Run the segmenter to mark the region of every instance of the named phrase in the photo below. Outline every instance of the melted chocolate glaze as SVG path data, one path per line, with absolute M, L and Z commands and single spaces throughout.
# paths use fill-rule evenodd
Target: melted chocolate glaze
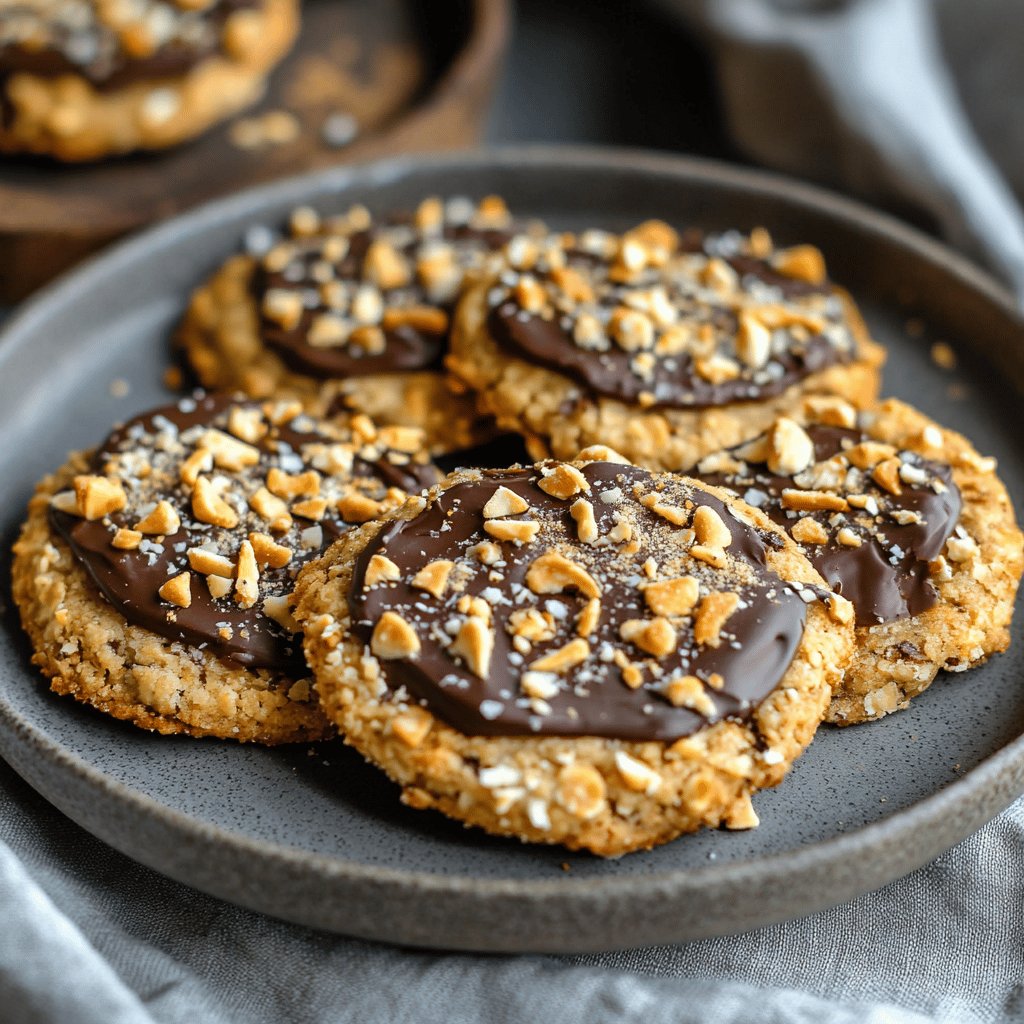
M 774 397 L 806 377 L 848 358 L 820 336 L 813 337 L 799 350 L 787 350 L 772 357 L 775 373 L 768 379 L 758 381 L 740 378 L 713 384 L 697 373 L 692 357 L 687 354 L 656 360 L 651 379 L 642 379 L 629 368 L 636 355 L 613 345 L 608 351 L 585 350 L 574 343 L 571 332 L 559 320 L 526 313 L 514 302 L 505 300 L 491 309 L 486 320 L 488 332 L 500 346 L 533 363 L 566 375 L 594 393 L 636 404 L 643 392 L 655 397 L 645 408 L 701 408 Z M 827 284 L 819 286 L 782 275 L 764 261 L 736 253 L 725 260 L 743 278 L 752 278 L 779 291 L 784 298 L 792 299 L 830 292 Z M 736 315 L 722 305 L 711 312 L 709 321 L 727 335 L 737 331 Z M 680 249 L 693 253 L 702 251 L 703 237 L 692 232 L 685 236 Z M 569 264 L 594 268 L 597 258 L 580 252 L 569 252 Z
M 881 529 L 888 542 L 885 546 L 861 530 L 862 543 L 858 548 L 838 544 L 831 530 L 828 543 L 803 545 L 804 553 L 834 590 L 854 603 L 857 626 L 869 626 L 917 615 L 934 606 L 938 597 L 929 579 L 928 562 L 939 555 L 958 522 L 963 503 L 948 466 L 912 455 L 911 462 L 941 480 L 947 489 L 937 494 L 929 485 L 915 486 L 904 483 L 900 497 L 892 496 L 867 479 L 862 492 L 875 496 L 883 510 L 905 509 L 921 514 L 922 523 L 901 525 L 883 515 Z M 827 525 L 831 512 L 803 513 L 791 517 L 781 505 L 782 489 L 794 487 L 792 478 L 771 474 L 765 465 L 753 465 L 751 474 L 741 477 L 719 473 L 696 474 L 709 484 L 728 488 L 758 507 L 777 523 L 789 531 L 800 516 L 809 515 Z M 816 425 L 806 430 L 814 442 L 816 461 L 826 460 L 851 446 L 872 438 L 858 431 Z M 865 514 L 852 509 L 847 515 L 852 519 Z M 751 489 L 764 493 L 764 498 L 751 493 Z
M 384 330 L 385 349 L 377 355 L 364 354 L 345 345 L 326 347 L 310 345 L 307 340 L 310 326 L 316 315 L 325 310 L 318 300 L 317 285 L 311 273 L 312 266 L 322 259 L 318 244 L 323 239 L 317 239 L 302 247 L 297 257 L 284 270 L 271 272 L 259 264 L 253 276 L 253 293 L 259 306 L 269 289 L 298 290 L 310 295 L 310 301 L 296 327 L 289 330 L 261 315 L 260 329 L 263 342 L 279 354 L 290 370 L 321 379 L 345 378 L 433 369 L 439 371 L 447 348 L 447 336 L 429 333 L 407 325 Z M 511 231 L 484 230 L 448 225 L 442 235 L 468 260 L 474 253 L 496 251 L 511 238 Z M 349 236 L 349 246 L 345 257 L 335 263 L 335 279 L 347 283 L 363 281 L 363 260 L 376 232 L 371 228 Z M 415 297 L 405 305 L 434 305 L 418 282 L 400 290 Z M 415 239 L 401 248 L 405 256 L 414 258 L 419 242 Z M 400 214 L 385 219 L 383 226 L 408 223 L 408 218 Z M 456 303 L 452 302 L 441 306 L 450 317 Z
M 454 612 L 407 582 L 423 564 L 437 558 L 459 559 L 470 545 L 488 538 L 482 529 L 482 507 L 500 483 L 526 498 L 537 520 L 564 525 L 569 538 L 576 536 L 567 503 L 553 498 L 538 488 L 539 473 L 532 469 L 487 471 L 482 481 L 460 483 L 443 493 L 415 519 L 388 524 L 358 557 L 349 599 L 355 636 L 367 643 L 382 612 L 394 610 L 416 625 L 423 649 L 415 660 L 380 662 L 389 689 L 405 688 L 448 724 L 469 735 L 592 735 L 635 740 L 670 740 L 692 733 L 721 718 L 746 718 L 777 685 L 787 670 L 803 635 L 806 607 L 766 566 L 766 535 L 734 519 L 722 501 L 685 484 L 685 496 L 713 507 L 729 525 L 734 538 L 730 551 L 750 567 L 753 580 L 738 589 L 747 607 L 740 607 L 726 623 L 721 647 L 695 646 L 691 619 L 681 624 L 677 651 L 659 662 L 666 674 L 689 673 L 707 680 L 713 672 L 725 677 L 723 690 L 706 689 L 717 709 L 711 719 L 672 704 L 647 685 L 631 690 L 622 680 L 619 667 L 594 655 L 604 643 L 637 659 L 645 656 L 619 638 L 619 625 L 628 619 L 649 617 L 642 594 L 628 576 L 640 577 L 638 561 L 630 569 L 606 547 L 590 569 L 602 585 L 600 624 L 590 638 L 592 657 L 572 672 L 571 685 L 549 701 L 551 713 L 537 716 L 520 696 L 519 675 L 527 667 L 515 652 L 505 625 L 511 612 L 531 604 L 492 603 L 496 642 L 488 679 L 480 679 L 449 655 L 429 630 L 441 628 Z M 536 543 L 518 549 L 503 543 L 504 581 L 492 582 L 485 567 L 474 573 L 464 592 L 473 596 L 497 587 L 507 598 L 543 549 Z M 596 462 L 582 469 L 595 493 L 619 486 L 627 493 L 634 483 L 648 484 L 652 475 L 640 468 Z M 586 601 L 573 593 L 549 596 L 569 610 L 552 641 L 535 644 L 530 661 L 574 638 L 574 618 Z M 364 590 L 365 572 L 371 556 L 385 553 L 402 571 L 401 582 Z M 610 528 L 616 506 L 592 500 L 600 532 Z M 670 527 L 638 504 L 640 518 L 657 529 Z M 545 608 L 543 596 L 535 606 Z
M 526 314 L 514 303 L 502 303 L 489 312 L 487 323 L 488 331 L 498 344 L 531 362 L 567 375 L 593 392 L 634 404 L 644 392 L 654 394 L 655 402 L 646 408 L 702 408 L 777 396 L 806 376 L 824 369 L 838 361 L 837 351 L 820 337 L 811 339 L 803 353 L 785 352 L 777 358 L 783 369 L 782 374 L 763 385 L 739 378 L 714 385 L 698 374 L 689 355 L 676 356 L 673 367 L 668 360 L 658 359 L 651 380 L 642 380 L 629 370 L 635 354 L 615 347 L 603 352 L 588 351 L 577 346 L 557 321 Z M 731 331 L 736 327 L 732 314 L 722 310 L 719 317 L 732 321 Z
M 125 551 L 111 547 L 112 527 L 101 520 L 88 521 L 49 507 L 50 524 L 70 547 L 103 597 L 125 618 L 168 639 L 210 651 L 227 662 L 249 668 L 269 668 L 300 676 L 307 672 L 299 640 L 261 610 L 264 596 L 290 593 L 296 573 L 305 562 L 318 555 L 348 527 L 332 509 L 320 522 L 324 540 L 318 548 L 305 549 L 295 544 L 291 561 L 283 569 L 261 568 L 261 599 L 251 608 L 243 609 L 230 596 L 215 600 L 198 574 L 193 573 L 190 608 L 172 608 L 158 597 L 159 587 L 179 572 L 190 569 L 186 550 L 225 538 L 233 549 L 247 534 L 241 527 L 229 531 L 193 520 L 189 495 L 179 483 L 171 493 L 161 494 L 173 503 L 181 515 L 181 529 L 164 539 L 154 558 L 141 549 Z M 222 425 L 217 418 L 235 403 L 225 396 L 206 396 L 195 401 L 195 407 L 172 405 L 138 416 L 113 431 L 91 458 L 91 471 L 101 474 L 112 455 L 139 448 L 139 433 L 155 434 L 169 422 L 182 432 L 200 424 Z M 420 467 L 397 467 L 385 462 L 369 464 L 356 459 L 352 474 L 377 477 L 387 484 L 415 491 L 436 481 L 437 473 Z M 278 461 L 278 445 L 298 453 L 304 444 L 328 439 L 316 433 L 299 433 L 288 425 L 277 428 L 260 443 L 261 461 L 255 471 L 262 475 Z M 126 510 L 107 517 L 114 527 L 132 528 L 138 515 Z M 300 530 L 315 524 L 296 515 L 295 522 Z M 231 637 L 220 635 L 224 626 L 231 629 Z

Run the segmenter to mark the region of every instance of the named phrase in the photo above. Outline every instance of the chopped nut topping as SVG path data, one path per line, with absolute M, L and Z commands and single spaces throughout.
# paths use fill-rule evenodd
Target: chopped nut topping
M 314 497 L 320 493 L 321 475 L 315 470 L 309 470 L 299 474 L 289 474 L 273 466 L 267 473 L 266 482 L 267 489 L 273 494 L 285 500 L 292 500 L 298 497 Z
M 892 457 L 878 464 L 872 472 L 872 479 L 884 489 L 895 496 L 899 496 L 903 493 L 900 478 L 901 461 L 897 457 Z
M 508 622 L 508 627 L 514 634 L 531 642 L 543 642 L 553 639 L 555 634 L 553 617 L 548 613 L 532 608 L 515 610 L 510 616 Z
M 239 550 L 234 591 L 236 603 L 243 608 L 252 607 L 257 601 L 259 594 L 258 586 L 259 576 L 259 569 L 251 541 L 246 540 L 241 543 Z
M 790 530 L 792 536 L 798 543 L 819 545 L 827 543 L 829 536 L 827 529 L 815 519 L 806 516 L 799 519 Z
M 276 622 L 290 633 L 297 633 L 301 631 L 301 627 L 291 612 L 291 605 L 294 599 L 291 595 L 266 597 L 262 606 L 263 613 Z M 208 585 L 218 577 L 208 577 Z
M 689 550 L 689 554 L 694 558 L 718 569 L 724 568 L 727 564 L 727 558 L 723 549 L 709 547 L 705 545 L 698 545 L 694 544 Z
M 252 445 L 257 444 L 268 432 L 259 409 L 235 405 L 229 410 L 228 428 L 231 433 L 241 440 Z M 211 467 L 207 465 L 203 471 L 208 471 Z
M 539 523 L 523 520 L 491 520 L 484 523 L 485 532 L 499 540 L 506 541 L 511 541 L 517 544 L 527 543 L 533 540 L 539 531 Z
M 181 525 L 180 517 L 172 505 L 167 500 L 161 500 L 149 514 L 135 524 L 134 530 L 140 533 L 151 535 L 168 535 L 176 533 Z
M 698 600 L 699 594 L 699 584 L 693 576 L 685 576 L 658 582 L 650 583 L 645 586 L 643 592 L 646 603 L 651 612 L 657 616 L 675 617 L 689 615 Z
M 199 476 L 196 481 L 193 489 L 191 503 L 194 516 L 202 522 L 230 529 L 238 525 L 238 516 L 234 509 L 219 495 L 210 480 L 204 476 Z
M 376 552 L 370 559 L 366 569 L 364 579 L 366 587 L 372 587 L 385 582 L 395 582 L 401 579 L 401 572 L 399 568 L 392 560 Z
M 367 496 L 357 492 L 350 492 L 337 503 L 338 512 L 346 523 L 361 523 L 368 522 L 378 517 L 382 511 L 381 503 L 372 499 Z
M 846 511 L 848 507 L 846 499 L 834 494 L 821 491 L 810 490 L 804 491 L 793 489 L 784 489 L 782 493 L 782 504 L 784 508 L 800 511 Z
M 367 279 L 385 291 L 401 288 L 407 285 L 411 279 L 411 269 L 405 257 L 400 253 L 386 240 L 379 238 L 373 241 L 368 248 L 364 260 L 364 274 Z
M 687 708 L 707 718 L 713 717 L 716 713 L 716 707 L 714 701 L 706 691 L 700 679 L 693 675 L 684 675 L 670 680 L 665 689 L 665 696 L 673 706 Z
M 874 441 L 864 441 L 848 449 L 843 453 L 850 463 L 859 469 L 866 470 L 896 455 L 896 449 L 891 445 Z
M 328 507 L 328 503 L 326 499 L 318 497 L 294 503 L 291 507 L 291 514 L 315 521 L 320 521 L 326 514 Z
M 591 575 L 581 566 L 553 550 L 549 550 L 534 560 L 526 574 L 526 584 L 536 594 L 549 594 L 558 593 L 568 589 L 575 589 L 583 596 L 589 598 L 600 597 L 601 588 Z
M 197 449 L 188 456 L 180 466 L 180 478 L 183 483 L 190 487 L 194 486 L 199 475 L 210 471 L 213 467 L 213 454 L 206 449 Z
M 192 600 L 191 591 L 191 578 L 190 573 L 186 571 L 166 581 L 159 589 L 159 596 L 164 600 L 181 608 L 189 608 Z
M 640 499 L 641 504 L 674 525 L 685 526 L 689 519 L 689 513 L 685 509 L 662 502 L 660 497 L 655 491 L 644 495 Z
M 118 528 L 111 541 L 111 546 L 121 550 L 136 550 L 144 537 L 141 532 L 124 528 Z
M 411 586 L 422 590 L 437 598 L 441 598 L 447 587 L 449 578 L 454 566 L 454 562 L 442 559 L 433 561 L 423 566 L 415 575 L 411 581 Z
M 580 498 L 570 507 L 570 513 L 577 525 L 577 536 L 582 543 L 591 544 L 597 540 L 598 532 L 593 506 L 588 500 Z
M 765 326 L 752 312 L 742 311 L 738 319 L 739 327 L 736 340 L 737 354 L 742 362 L 752 368 L 760 368 L 765 366 L 771 354 L 771 333 Z
M 768 449 L 767 464 L 770 471 L 783 476 L 795 476 L 814 462 L 814 445 L 809 436 L 795 421 L 786 417 L 778 417 L 768 432 Z
M 820 285 L 825 282 L 827 275 L 825 261 L 821 251 L 812 245 L 805 244 L 779 251 L 773 259 L 774 266 L 780 273 L 813 285 Z
M 484 506 L 482 512 L 485 519 L 492 519 L 522 513 L 529 510 L 529 503 L 514 491 L 502 485 L 496 489 Z
M 530 666 L 531 671 L 544 672 L 551 672 L 560 674 L 583 663 L 590 656 L 590 647 L 588 642 L 580 637 L 570 641 L 562 647 L 533 662 Z
M 449 649 L 451 653 L 462 657 L 470 671 L 479 678 L 487 679 L 494 647 L 494 634 L 484 619 L 472 615 L 462 624 L 456 637 Z
M 395 330 L 403 327 L 407 327 L 425 334 L 436 335 L 443 335 L 447 333 L 449 325 L 448 315 L 443 309 L 424 305 L 405 308 L 390 308 L 384 312 L 382 323 L 385 330 Z
M 420 641 L 413 627 L 395 612 L 385 611 L 374 627 L 371 639 L 371 652 L 378 658 L 384 660 L 410 659 L 419 654 L 421 649 Z
M 694 636 L 696 644 L 717 647 L 721 644 L 720 631 L 739 605 L 739 596 L 732 592 L 713 592 L 704 597 L 694 616 Z
M 215 465 L 231 472 L 238 472 L 245 468 L 259 464 L 259 450 L 253 446 L 240 441 L 231 435 L 215 429 L 208 429 L 199 439 L 198 448 L 208 451 L 212 454 Z
M 620 627 L 620 634 L 622 638 L 657 658 L 666 657 L 675 650 L 677 642 L 677 633 L 665 617 L 658 617 L 651 620 L 635 619 L 624 621 Z
M 839 544 L 849 547 L 860 547 L 862 543 L 861 537 L 849 527 L 843 527 L 838 530 L 836 537 Z
M 591 598 L 580 612 L 577 621 L 577 633 L 582 637 L 588 637 L 596 628 L 598 624 L 601 612 L 601 601 L 597 598 Z
M 88 521 L 100 519 L 125 507 L 127 503 L 127 497 L 119 481 L 109 479 L 105 477 L 90 475 L 81 475 L 74 477 L 73 483 L 76 500 L 76 512 Z
M 538 486 L 544 492 L 560 500 L 567 500 L 578 494 L 590 492 L 590 485 L 580 470 L 573 466 L 565 463 L 560 463 L 552 468 L 543 468 Z M 581 452 L 579 458 L 584 461 L 588 456 Z
M 714 548 L 728 548 L 732 542 L 732 535 L 730 530 L 717 512 L 709 506 L 700 506 L 694 511 L 692 524 L 698 543 Z
M 191 568 L 202 575 L 214 575 L 233 580 L 235 573 L 235 565 L 230 559 L 216 552 L 199 547 L 188 549 L 187 555 Z
M 216 599 L 225 597 L 233 590 L 233 580 L 222 576 L 212 574 L 205 577 L 208 589 L 212 597 Z
M 631 465 L 630 461 L 613 449 L 601 444 L 587 446 L 577 454 L 575 461 L 586 462 L 607 462 L 624 465 Z M 583 479 L 584 486 L 582 490 L 588 490 L 590 485 Z M 556 497 L 562 497 L 550 491 L 546 491 Z M 542 490 L 546 490 L 543 483 L 539 485 Z M 573 494 L 567 494 L 566 498 Z

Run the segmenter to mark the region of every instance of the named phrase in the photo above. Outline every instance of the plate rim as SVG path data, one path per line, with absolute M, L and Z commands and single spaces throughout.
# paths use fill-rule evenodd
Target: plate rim
M 881 236 L 956 277 L 1024 327 L 1019 310 L 1008 290 L 972 262 L 915 228 L 845 196 L 771 172 L 740 167 L 720 161 L 632 148 L 547 144 L 497 146 L 462 152 L 396 157 L 293 176 L 212 201 L 121 241 L 43 287 L 17 309 L 0 331 L 0 374 L 4 371 L 19 336 L 31 333 L 54 305 L 68 305 L 99 280 L 182 237 L 236 218 L 258 215 L 263 207 L 302 202 L 304 198 L 355 185 L 368 190 L 424 170 L 455 166 L 485 173 L 499 166 L 545 168 L 561 174 L 575 167 L 648 172 L 767 194 Z M 378 866 L 254 838 L 196 819 L 108 776 L 86 760 L 62 747 L 9 705 L 0 692 L 0 721 L 48 760 L 131 811 L 159 819 L 162 824 L 197 841 L 229 846 L 235 854 L 257 857 L 333 880 L 379 884 L 422 895 L 515 896 L 537 901 L 555 894 L 581 898 L 626 898 L 658 888 L 666 895 L 680 897 L 697 888 L 747 886 L 765 880 L 784 882 L 914 834 L 984 791 L 1000 793 L 998 813 L 1024 791 L 1024 783 L 1015 783 L 1009 800 L 999 784 L 1012 766 L 1024 763 L 1024 732 L 964 774 L 923 799 L 882 820 L 806 846 L 748 860 L 654 871 L 648 874 L 591 878 L 484 878 Z M 968 832 L 926 856 L 925 863 L 966 836 Z M 11 739 L 0 730 L 1 753 L 8 756 Z

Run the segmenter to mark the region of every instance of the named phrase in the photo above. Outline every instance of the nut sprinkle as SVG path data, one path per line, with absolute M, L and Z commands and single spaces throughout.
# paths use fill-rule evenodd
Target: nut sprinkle
M 89 473 L 75 477 L 73 489 L 56 493 L 50 504 L 50 524 L 67 542 L 105 598 L 129 620 L 173 640 L 180 640 L 246 667 L 288 668 L 303 661 L 291 612 L 293 582 L 300 568 L 352 525 L 388 511 L 438 478 L 408 428 L 377 428 L 365 417 L 352 417 L 347 425 L 322 423 L 302 414 L 298 403 L 236 401 L 226 396 L 198 395 L 133 419 L 113 432 L 92 457 Z
M 598 461 L 485 471 L 439 490 L 413 519 L 396 519 L 366 546 L 356 563 L 350 595 L 353 631 L 380 661 L 387 688 L 408 693 L 449 724 L 469 735 L 590 735 L 636 740 L 674 740 L 724 718 L 747 718 L 783 677 L 803 636 L 806 599 L 767 567 L 766 551 L 780 539 L 752 524 L 718 492 L 702 489 L 682 478 L 657 474 L 620 462 Z

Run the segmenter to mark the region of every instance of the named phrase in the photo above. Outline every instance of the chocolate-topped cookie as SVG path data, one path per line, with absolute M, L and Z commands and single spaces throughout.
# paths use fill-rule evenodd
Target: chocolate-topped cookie
M 461 470 L 377 523 L 347 535 L 299 575 L 296 613 L 324 707 L 344 738 L 402 785 L 404 800 L 495 832 L 613 855 L 654 845 L 703 826 L 751 827 L 758 822 L 749 798 L 756 789 L 776 783 L 810 740 L 851 651 L 852 606 L 823 588 L 821 578 L 782 531 L 725 491 L 630 465 L 608 449 L 599 447 L 570 463 L 552 461 L 504 470 Z
M 795 418 L 780 417 L 765 434 L 742 446 L 706 457 L 697 467 L 700 480 L 732 490 L 787 530 L 829 584 L 854 604 L 858 649 L 829 711 L 829 720 L 843 725 L 874 719 L 906 706 L 909 699 L 927 688 L 940 668 L 963 672 L 1007 647 L 1015 594 L 1024 563 L 1021 536 L 1005 489 L 995 474 L 995 460 L 980 457 L 963 437 L 944 429 L 906 404 L 892 399 L 860 413 L 842 400 L 807 399 Z
M 140 0 L 130 3 L 100 3 L 93 0 L 9 0 L 0 16 L 0 152 L 42 154 L 68 161 L 93 160 L 138 149 L 164 148 L 194 136 L 259 98 L 267 73 L 290 48 L 298 29 L 298 0 Z
M 56 690 L 148 729 L 275 743 L 323 737 L 331 732 L 313 693 L 291 610 L 294 581 L 300 568 L 350 528 L 390 511 L 439 477 L 421 451 L 422 434 L 407 428 L 377 428 L 364 416 L 347 424 L 318 422 L 305 415 L 297 402 L 255 402 L 202 393 L 134 418 L 118 428 L 93 452 L 74 454 L 63 468 L 40 484 L 15 551 L 12 588 L 39 664 Z
M 467 279 L 478 275 L 521 227 L 514 224 L 502 200 L 492 196 L 475 205 L 467 199 L 426 199 L 410 214 L 393 213 L 376 219 L 359 205 L 341 215 L 323 218 L 310 208 L 294 210 L 283 239 L 269 234 L 260 251 L 233 258 L 194 294 L 178 337 L 188 359 L 204 386 L 238 388 L 253 396 L 297 396 L 314 414 L 329 415 L 341 408 L 362 411 L 383 422 L 423 427 L 434 450 L 452 450 L 479 442 L 488 431 L 471 398 L 451 392 L 443 367 L 453 309 Z
M 749 235 L 682 235 L 663 222 L 649 221 L 620 236 L 595 230 L 543 240 L 513 239 L 506 248 L 508 264 L 472 287 L 458 309 L 448 366 L 477 394 L 481 410 L 495 416 L 500 426 L 525 434 L 534 453 L 566 458 L 586 444 L 607 443 L 639 463 L 657 469 L 686 470 L 707 453 L 754 436 L 808 393 L 836 393 L 861 406 L 876 397 L 882 350 L 870 340 L 851 299 L 828 280 L 821 252 L 808 245 L 778 251 L 762 228 Z

